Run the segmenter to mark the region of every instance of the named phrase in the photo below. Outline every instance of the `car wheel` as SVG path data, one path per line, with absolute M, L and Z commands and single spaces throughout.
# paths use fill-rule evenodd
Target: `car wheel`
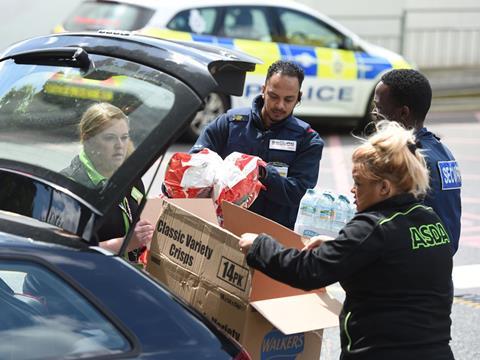
M 212 93 L 207 97 L 205 101 L 205 105 L 204 109 L 198 112 L 195 117 L 191 122 L 185 134 L 187 139 L 191 141 L 196 141 L 196 140 L 206 126 L 220 115 L 224 113 L 229 109 L 230 105 L 230 101 L 225 95 L 216 93 Z

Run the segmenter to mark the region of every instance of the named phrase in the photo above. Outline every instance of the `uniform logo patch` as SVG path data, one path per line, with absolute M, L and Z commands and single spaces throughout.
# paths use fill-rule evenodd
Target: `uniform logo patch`
M 292 140 L 288 140 L 270 139 L 269 146 L 270 149 L 288 151 L 296 151 L 297 142 Z
M 460 189 L 462 185 L 461 175 L 459 170 L 458 163 L 454 160 L 450 161 L 439 161 L 437 164 L 439 170 L 442 186 L 442 190 L 447 190 Z
M 248 117 L 245 115 L 234 115 L 232 118 L 233 121 L 244 121 L 248 120 Z

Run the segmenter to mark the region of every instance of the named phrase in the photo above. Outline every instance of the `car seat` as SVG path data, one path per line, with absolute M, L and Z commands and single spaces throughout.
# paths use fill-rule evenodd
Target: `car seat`
M 239 10 L 235 17 L 234 24 L 231 26 L 225 28 L 225 35 L 231 37 L 238 38 L 253 39 L 257 39 L 256 32 L 253 26 L 253 17 L 251 11 L 247 9 L 239 9 Z

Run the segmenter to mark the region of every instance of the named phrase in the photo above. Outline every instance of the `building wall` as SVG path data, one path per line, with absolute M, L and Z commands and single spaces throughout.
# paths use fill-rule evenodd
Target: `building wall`
M 315 8 L 338 21 L 362 37 L 374 43 L 385 47 L 402 54 L 422 68 L 467 66 L 480 67 L 480 2 L 476 0 L 365 0 L 328 0 L 296 0 Z

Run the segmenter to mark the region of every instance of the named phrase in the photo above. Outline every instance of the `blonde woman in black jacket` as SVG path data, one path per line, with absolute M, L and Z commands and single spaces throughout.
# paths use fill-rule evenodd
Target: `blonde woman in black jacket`
M 414 134 L 395 122 L 384 121 L 377 124 L 378 131 L 355 150 L 352 157 L 354 185 L 352 189 L 357 207 L 357 214 L 339 233 L 335 239 L 321 244 L 321 237 L 312 239 L 311 243 L 302 251 L 283 248 L 276 240 L 265 234 L 244 234 L 240 242 L 241 249 L 246 253 L 248 264 L 275 279 L 301 289 L 308 290 L 324 287 L 338 281 L 347 293 L 340 316 L 341 359 L 396 360 L 412 359 L 449 360 L 454 358 L 449 345 L 451 321 L 450 315 L 453 296 L 450 240 L 442 222 L 433 210 L 421 204 L 420 198 L 428 191 L 428 171 L 421 150 L 416 148 Z

